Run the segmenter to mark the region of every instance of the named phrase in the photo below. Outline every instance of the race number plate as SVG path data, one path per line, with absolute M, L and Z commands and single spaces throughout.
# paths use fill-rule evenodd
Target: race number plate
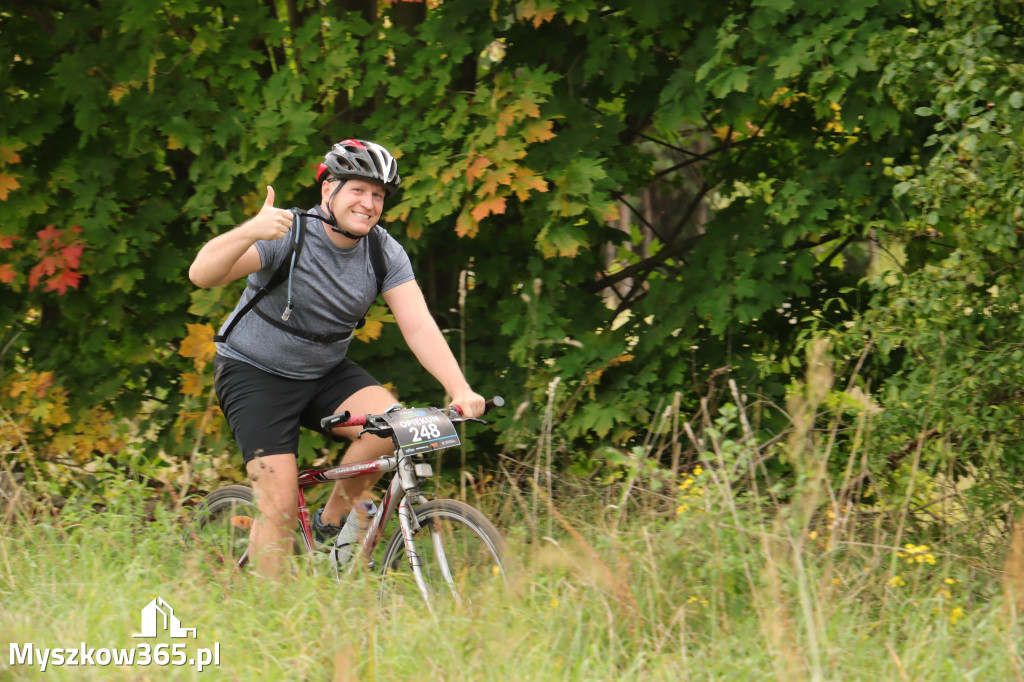
M 460 442 L 454 426 L 448 417 L 438 408 L 423 408 L 403 409 L 388 414 L 386 418 L 393 430 L 399 446 L 406 454 L 417 454 L 423 452 L 459 446 Z

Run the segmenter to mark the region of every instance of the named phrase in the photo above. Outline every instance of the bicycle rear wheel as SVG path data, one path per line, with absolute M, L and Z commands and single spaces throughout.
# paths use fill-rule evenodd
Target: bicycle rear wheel
M 506 574 L 504 560 L 506 545 L 498 530 L 482 513 L 466 503 L 455 500 L 434 500 L 414 508 L 420 528 L 414 534 L 413 540 L 430 606 L 447 602 L 465 605 L 481 594 L 506 587 Z M 424 596 L 415 578 L 401 531 L 396 531 L 389 541 L 383 558 L 380 597 L 383 604 L 405 603 L 418 607 L 423 604 Z
M 253 490 L 247 486 L 229 485 L 214 491 L 202 499 L 192 512 L 190 527 L 186 535 L 186 543 L 220 565 L 235 566 L 248 550 L 250 529 L 256 516 L 256 509 Z

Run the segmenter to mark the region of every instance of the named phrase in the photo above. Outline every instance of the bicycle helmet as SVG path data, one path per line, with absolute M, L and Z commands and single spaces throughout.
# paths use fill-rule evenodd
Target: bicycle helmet
M 327 208 L 329 216 L 323 221 L 332 226 L 332 230 L 349 238 L 357 240 L 362 237 L 339 228 L 330 203 L 347 179 L 363 179 L 383 184 L 387 196 L 395 191 L 401 181 L 397 171 L 397 163 L 393 156 L 383 147 L 375 143 L 363 140 L 347 139 L 335 144 L 327 153 L 317 169 L 316 181 L 319 183 L 328 178 L 341 180 L 327 199 Z
M 389 195 L 395 191 L 401 182 L 397 169 L 397 162 L 387 149 L 378 144 L 369 141 L 353 139 L 347 139 L 335 144 L 325 156 L 317 171 L 317 183 L 322 182 L 328 174 L 332 177 L 343 180 L 357 178 L 381 183 Z

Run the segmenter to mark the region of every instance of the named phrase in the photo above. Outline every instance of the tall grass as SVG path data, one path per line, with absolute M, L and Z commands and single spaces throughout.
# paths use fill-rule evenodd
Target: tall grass
M 676 477 L 644 460 L 651 450 L 634 452 L 619 483 L 594 484 L 560 475 L 536 480 L 531 469 L 502 468 L 497 481 L 466 488 L 466 497 L 497 521 L 515 559 L 508 590 L 477 595 L 470 606 L 431 613 L 417 604 L 383 610 L 377 600 L 375 576 L 363 574 L 337 583 L 314 572 L 306 559 L 298 558 L 294 575 L 275 584 L 233 572 L 182 546 L 182 513 L 171 497 L 153 505 L 153 490 L 130 480 L 110 490 L 105 510 L 71 500 L 57 517 L 27 508 L 5 513 L 0 542 L 0 679 L 51 679 L 582 680 L 778 679 L 783 680 L 1024 680 L 1024 524 L 1018 524 L 1005 545 L 981 541 L 969 514 L 960 516 L 926 543 L 906 517 L 866 513 L 830 486 L 823 463 L 834 455 L 834 441 L 813 432 L 813 417 L 824 395 L 810 380 L 788 405 L 794 428 L 777 444 L 755 443 L 741 395 L 714 420 L 704 413 L 688 431 L 699 460 L 681 463 Z M 220 646 L 221 663 L 200 673 L 189 667 L 50 667 L 11 665 L 9 643 L 32 643 L 38 648 L 135 647 L 141 608 L 158 595 L 172 605 L 184 626 L 198 629 L 188 648 Z M 765 470 L 766 453 L 781 446 L 796 470 L 795 482 L 777 486 Z
M 9 642 L 45 647 L 135 647 L 141 608 L 158 595 L 174 606 L 181 623 L 198 631 L 193 647 L 221 646 L 221 665 L 204 670 L 202 679 L 667 680 L 690 679 L 1021 679 L 1021 584 L 1024 574 L 1024 538 L 1019 535 L 1006 570 L 932 547 L 919 551 L 868 543 L 829 548 L 820 536 L 795 543 L 790 535 L 750 518 L 749 511 L 727 501 L 706 469 L 692 478 L 682 514 L 631 514 L 611 533 L 618 514 L 578 489 L 573 502 L 548 507 L 556 532 L 529 538 L 517 511 L 501 520 L 517 562 L 509 592 L 479 595 L 470 608 L 430 613 L 417 605 L 386 611 L 377 604 L 375 577 L 363 575 L 338 584 L 304 569 L 276 585 L 230 573 L 181 548 L 179 516 L 160 506 L 153 521 L 146 521 L 140 486 L 129 485 L 104 513 L 68 508 L 57 520 L 22 519 L 5 526 L 0 551 L 0 639 L 4 646 L 0 678 L 38 678 L 38 667 L 11 666 Z M 51 668 L 44 674 L 53 679 L 194 679 L 201 676 L 190 668 L 154 667 Z

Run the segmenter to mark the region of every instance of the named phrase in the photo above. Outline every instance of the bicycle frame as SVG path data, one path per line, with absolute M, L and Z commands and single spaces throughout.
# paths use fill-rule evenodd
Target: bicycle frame
M 400 528 L 415 580 L 420 591 L 429 604 L 429 593 L 421 572 L 418 558 L 413 541 L 413 534 L 419 528 L 410 505 L 424 501 L 419 488 L 419 477 L 413 457 L 398 451 L 390 455 L 372 460 L 322 469 L 300 471 L 298 478 L 298 518 L 306 552 L 315 553 L 310 515 L 304 492 L 305 488 L 371 474 L 384 474 L 397 471 L 384 494 L 361 545 L 361 552 L 373 568 L 372 554 L 383 536 L 385 526 L 397 507 Z M 248 562 L 248 548 L 236 564 L 241 569 Z M 350 561 L 348 570 L 350 574 L 355 568 L 357 561 Z M 444 577 L 451 585 L 452 579 L 449 573 Z
M 342 426 L 364 426 L 362 434 L 369 433 L 382 437 L 390 436 L 395 449 L 392 454 L 373 460 L 320 469 L 300 470 L 298 477 L 298 518 L 307 554 L 316 553 L 312 526 L 304 490 L 311 486 L 373 474 L 396 473 L 391 479 L 361 544 L 360 553 L 372 571 L 374 550 L 383 537 L 385 527 L 396 509 L 405 554 L 420 593 L 431 611 L 430 594 L 423 572 L 421 557 L 416 550 L 413 536 L 422 528 L 411 505 L 423 504 L 427 501 L 419 489 L 420 479 L 433 475 L 430 463 L 414 461 L 415 453 L 423 452 L 422 443 L 435 443 L 435 440 L 423 440 L 421 436 L 411 442 L 412 450 L 403 449 L 403 442 L 388 421 L 382 424 L 376 421 L 382 415 L 365 415 L 352 418 L 348 412 L 323 417 L 320 424 L 325 429 Z M 431 541 L 442 577 L 457 602 L 459 597 L 440 535 L 431 528 Z M 486 402 L 485 411 L 493 407 L 501 407 L 505 402 L 499 395 Z M 243 567 L 248 561 L 249 552 L 247 548 L 236 564 L 236 569 Z M 340 570 L 336 553 L 333 549 L 329 555 L 336 572 Z M 358 562 L 351 559 L 347 571 L 354 571 Z M 457 440 L 449 445 L 441 445 L 440 450 L 458 444 Z M 459 421 L 483 421 L 478 419 L 459 419 Z M 396 404 L 387 413 L 402 407 Z M 462 416 L 457 407 L 453 407 L 457 415 Z M 440 443 L 429 447 L 437 448 Z

